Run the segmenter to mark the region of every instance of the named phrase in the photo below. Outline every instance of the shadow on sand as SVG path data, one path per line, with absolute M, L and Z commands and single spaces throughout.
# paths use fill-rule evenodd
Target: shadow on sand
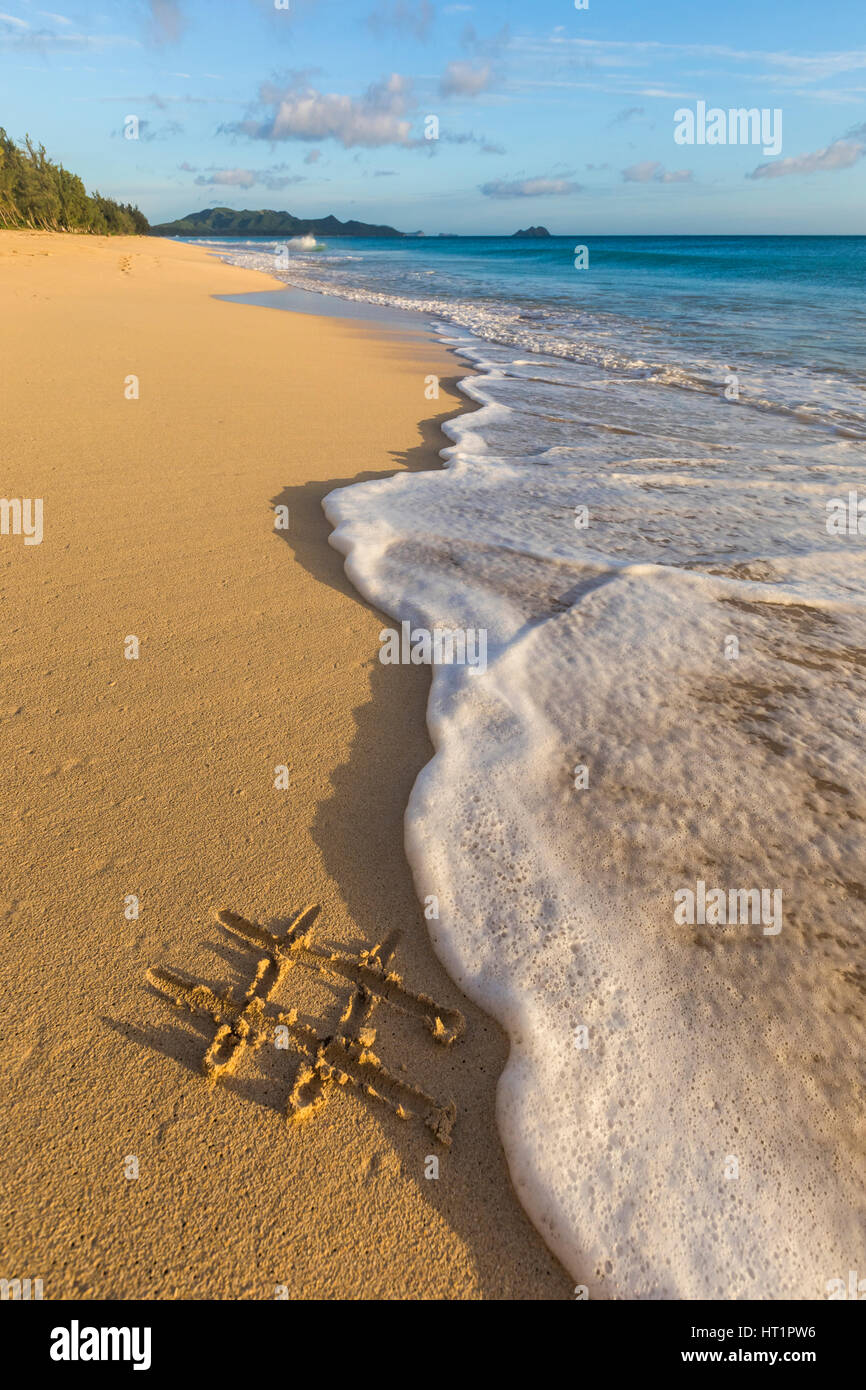
M 376 943 L 391 928 L 403 929 L 396 967 L 423 990 L 466 1013 L 466 1039 L 442 1053 L 437 1068 L 442 1095 L 453 1094 L 459 1112 L 453 1147 L 443 1162 L 464 1176 L 452 1182 L 424 1181 L 419 1144 L 433 1148 L 414 1127 L 377 1112 L 406 1174 L 415 1177 L 421 1200 L 436 1208 L 470 1249 L 485 1298 L 570 1298 L 572 1283 L 528 1221 L 514 1193 L 496 1129 L 494 1092 L 508 1055 L 507 1039 L 496 1023 L 461 995 L 434 955 L 406 861 L 399 879 L 389 870 L 386 884 L 368 871 L 371 864 L 387 864 L 402 830 L 403 816 L 416 776 L 434 752 L 430 744 L 419 759 L 417 737 L 403 740 L 382 711 L 394 708 L 395 685 L 402 722 L 415 733 L 424 728 L 430 674 L 415 667 L 387 666 L 370 659 L 370 699 L 353 709 L 354 735 L 348 760 L 332 772 L 330 795 L 317 804 L 311 834 L 363 940 Z M 419 423 L 421 442 L 407 451 L 392 451 L 390 468 L 285 488 L 271 503 L 288 506 L 293 528 L 277 533 L 310 574 L 391 622 L 358 594 L 345 575 L 342 555 L 327 543 L 331 530 L 320 503 L 336 488 L 387 477 L 399 468 L 417 472 L 441 467 L 439 451 L 449 443 L 441 426 L 464 410 L 460 407 Z M 442 389 L 455 395 L 464 373 L 441 381 Z M 389 907 L 383 921 L 383 899 Z

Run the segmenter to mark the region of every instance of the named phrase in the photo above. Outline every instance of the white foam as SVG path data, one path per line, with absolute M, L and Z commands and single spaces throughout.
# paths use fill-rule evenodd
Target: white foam
M 400 475 L 332 492 L 324 505 L 354 585 L 396 620 L 489 629 L 489 667 L 483 676 L 448 667 L 435 671 L 427 716 L 436 754 L 417 780 L 406 815 L 406 847 L 420 897 L 436 893 L 442 916 L 430 925 L 434 947 L 461 988 L 502 1023 L 512 1043 L 496 1111 L 516 1190 L 551 1247 L 592 1295 L 631 1298 L 825 1298 L 827 1281 L 866 1266 L 866 1213 L 862 1177 L 864 932 L 863 827 L 866 817 L 860 713 L 866 706 L 866 540 L 828 535 L 825 502 L 863 479 L 863 449 L 795 422 L 704 397 L 607 377 L 598 366 L 558 380 L 547 359 L 511 359 L 460 340 L 493 370 L 462 385 L 483 409 L 450 422 L 445 471 Z M 782 889 L 785 925 L 777 937 L 747 925 L 685 928 L 674 923 L 674 892 L 699 880 L 729 888 Z M 590 528 L 575 530 L 574 506 L 589 506 Z M 589 768 L 589 788 L 574 789 L 576 765 Z M 587 1048 L 573 1046 L 578 1027 L 587 1028 Z M 740 656 L 725 655 L 732 635 Z
M 284 242 L 266 243 L 223 243 L 222 256 L 229 262 L 264 271 L 294 287 L 426 315 L 443 331 L 461 333 L 470 355 L 482 351 L 490 367 L 507 360 L 510 375 L 528 378 L 566 383 L 576 379 L 572 364 L 616 374 L 620 379 L 718 399 L 730 371 L 715 352 L 703 355 L 693 349 L 688 362 L 658 324 L 582 308 L 576 317 L 571 305 L 559 306 L 554 299 L 537 309 L 521 308 L 510 301 L 507 283 L 502 285 L 499 298 L 470 299 L 453 293 L 438 295 L 398 292 L 393 287 L 356 283 L 364 258 L 338 249 L 339 243 L 329 242 L 318 255 L 293 248 L 289 264 L 278 253 Z M 738 403 L 743 407 L 808 423 L 858 441 L 866 438 L 863 383 L 834 372 L 804 372 L 801 367 L 745 361 L 737 365 Z M 428 268 L 422 271 L 403 270 L 404 279 L 420 285 L 434 272 Z M 514 349 L 524 349 L 533 355 L 528 359 L 515 359 Z

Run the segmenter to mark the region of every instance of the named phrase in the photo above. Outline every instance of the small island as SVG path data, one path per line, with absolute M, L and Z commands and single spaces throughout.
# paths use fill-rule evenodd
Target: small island
M 549 238 L 551 235 L 547 228 L 543 226 L 533 226 L 524 230 L 519 230 L 513 234 L 513 238 Z

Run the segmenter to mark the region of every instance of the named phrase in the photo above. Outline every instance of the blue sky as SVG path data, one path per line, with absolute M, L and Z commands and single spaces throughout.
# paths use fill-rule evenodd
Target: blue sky
M 0 122 L 16 140 L 28 132 L 94 189 L 139 204 L 153 223 L 208 206 L 284 208 L 301 216 L 334 215 L 390 223 L 405 231 L 498 233 L 541 222 L 555 233 L 866 233 L 866 7 L 861 0 L 733 0 L 716 5 L 680 0 L 590 0 L 583 11 L 570 0 L 477 0 L 474 4 L 419 0 L 287 0 L 199 0 L 47 1 L 0 0 Z M 676 145 L 673 113 L 703 101 L 714 107 L 782 110 L 781 154 L 768 158 L 753 144 Z M 126 117 L 139 118 L 139 140 L 123 138 Z M 424 138 L 429 116 L 438 118 L 438 140 Z

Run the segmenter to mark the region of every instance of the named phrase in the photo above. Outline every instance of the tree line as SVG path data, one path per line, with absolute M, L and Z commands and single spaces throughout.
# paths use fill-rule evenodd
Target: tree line
M 99 234 L 147 234 L 150 226 L 143 213 L 135 205 L 119 203 L 96 192 L 88 196 L 81 178 L 50 159 L 42 145 L 36 146 L 29 136 L 18 146 L 0 126 L 0 227 L 41 229 L 55 231 L 78 231 Z

